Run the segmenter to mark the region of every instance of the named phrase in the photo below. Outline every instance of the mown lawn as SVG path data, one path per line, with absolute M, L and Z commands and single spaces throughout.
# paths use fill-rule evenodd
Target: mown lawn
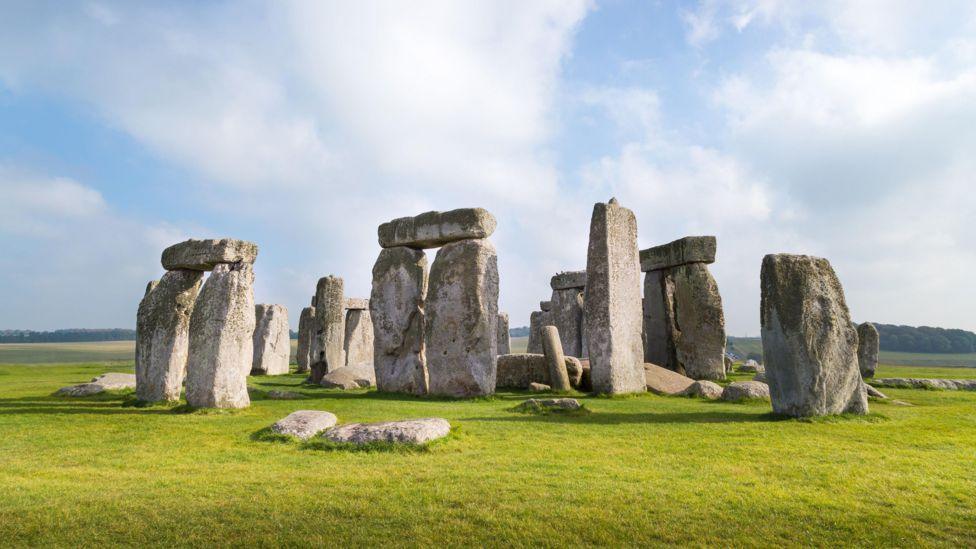
M 590 414 L 570 417 L 523 415 L 508 410 L 527 395 L 507 393 L 483 401 L 430 401 L 358 391 L 344 393 L 300 386 L 301 375 L 250 379 L 253 388 L 295 390 L 309 398 L 289 401 L 256 400 L 248 410 L 223 413 L 175 413 L 167 408 L 124 407 L 125 394 L 73 399 L 48 396 L 56 389 L 120 367 L 100 364 L 0 366 L 0 540 L 3 545 L 82 546 L 151 545 L 483 545 L 487 546 L 669 544 L 736 546 L 851 545 L 893 546 L 976 545 L 976 393 L 905 390 L 884 390 L 914 407 L 872 402 L 872 416 L 809 422 L 772 418 L 768 404 L 722 404 L 674 397 L 584 398 Z M 312 450 L 295 443 L 258 442 L 253 435 L 297 408 L 330 410 L 344 423 L 442 415 L 457 428 L 451 438 L 422 452 L 361 452 Z M 927 369 L 882 368 L 878 375 L 926 376 Z

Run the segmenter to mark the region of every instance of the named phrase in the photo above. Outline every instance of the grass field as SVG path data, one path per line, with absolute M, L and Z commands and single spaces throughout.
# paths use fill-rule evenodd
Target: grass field
M 249 378 L 253 388 L 301 391 L 308 399 L 287 401 L 255 400 L 249 409 L 229 412 L 176 413 L 168 407 L 126 407 L 127 394 L 74 398 L 50 397 L 57 388 L 109 371 L 132 371 L 117 364 L 0 365 L 0 539 L 4 545 L 77 546 L 158 545 L 182 546 L 273 545 L 473 545 L 477 546 L 675 544 L 737 546 L 805 545 L 970 546 L 976 543 L 976 478 L 972 474 L 976 452 L 976 393 L 915 390 L 885 390 L 914 407 L 872 402 L 871 416 L 805 422 L 771 417 L 768 404 L 726 404 L 672 397 L 582 398 L 591 414 L 569 417 L 522 415 L 509 410 L 527 395 L 510 392 L 475 401 L 423 400 L 364 391 L 340 392 L 302 386 L 299 375 Z M 255 434 L 296 408 L 334 411 L 343 423 L 441 415 L 457 429 L 450 439 L 419 452 L 358 452 L 306 449 L 299 444 L 255 441 Z M 879 376 L 929 376 L 933 369 L 881 366 Z M 976 370 L 951 369 L 955 377 L 976 377 Z

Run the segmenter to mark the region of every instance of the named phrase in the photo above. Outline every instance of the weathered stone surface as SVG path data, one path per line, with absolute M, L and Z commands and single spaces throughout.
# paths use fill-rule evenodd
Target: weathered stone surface
M 497 354 L 509 354 L 511 351 L 511 343 L 509 321 L 509 317 L 507 313 L 498 313 L 497 330 Z
M 692 379 L 672 371 L 651 363 L 645 363 L 642 365 L 644 372 L 646 389 L 657 394 L 670 395 L 679 394 L 689 388 L 696 381 Z
M 613 198 L 608 204 L 597 203 L 594 207 L 591 223 L 587 260 L 587 280 L 584 317 L 586 323 L 587 341 L 593 387 L 596 392 L 615 394 L 644 391 L 646 385 L 643 367 L 642 322 L 640 276 L 637 246 L 637 224 L 633 212 L 619 205 Z
M 84 383 L 75 385 L 63 387 L 54 393 L 57 396 L 82 397 L 101 393 L 106 390 L 105 386 L 97 383 Z
M 319 279 L 316 290 L 315 323 L 315 333 L 312 339 L 310 358 L 311 381 L 318 384 L 322 376 L 332 370 L 345 366 L 345 312 L 344 283 L 342 278 L 330 275 Z
M 581 405 L 578 400 L 571 398 L 550 398 L 546 399 L 530 398 L 518 405 L 516 409 L 522 411 L 575 411 L 580 409 Z
M 732 402 L 755 399 L 762 400 L 770 400 L 770 389 L 768 385 L 764 383 L 756 381 L 741 381 L 734 382 L 726 386 L 722 394 L 722 400 Z
M 724 357 L 725 371 L 727 375 L 733 372 L 733 363 L 732 359 L 727 356 Z
M 186 401 L 192 407 L 235 408 L 247 407 L 250 401 L 245 380 L 252 365 L 255 314 L 253 291 L 253 270 L 249 263 L 218 264 L 201 290 L 191 317 L 186 386 Z
M 669 268 L 694 263 L 710 264 L 715 261 L 717 242 L 715 236 L 688 236 L 669 243 L 640 251 L 640 260 L 641 270 L 645 272 Z
M 846 413 L 865 414 L 868 410 L 868 404 L 857 361 L 857 333 L 851 321 L 841 284 L 827 260 L 808 256 L 777 254 L 764 257 L 761 272 L 761 330 L 765 368 L 774 412 L 799 417 Z
M 431 268 L 426 306 L 426 327 L 425 332 L 430 394 L 460 397 L 491 395 L 495 388 L 497 345 L 498 287 L 497 259 L 494 246 L 488 240 L 464 240 L 446 245 L 439 250 Z
M 535 311 L 530 314 L 530 319 L 529 334 L 526 352 L 536 354 L 542 354 L 543 350 L 542 346 L 541 331 L 542 326 L 553 324 L 551 311 Z
M 670 271 L 674 284 L 674 316 L 676 327 L 674 340 L 677 362 L 686 375 L 694 379 L 725 379 L 724 353 L 726 345 L 726 339 L 723 307 L 717 284 L 705 265 L 701 263 L 693 263 L 676 267 Z
M 858 339 L 858 351 L 857 355 L 859 368 L 862 378 L 870 378 L 874 376 L 877 366 L 880 347 L 880 337 L 877 329 L 872 323 L 866 322 L 859 325 L 857 329 Z
M 662 366 L 668 369 L 677 371 L 677 360 L 672 339 L 671 304 L 673 300 L 670 295 L 666 296 L 665 271 L 653 271 L 645 274 L 644 283 L 644 297 L 642 301 L 643 323 L 644 361 Z M 673 289 L 673 284 L 669 287 Z
M 304 373 L 310 371 L 311 361 L 311 354 L 312 342 L 315 335 L 315 307 L 307 307 L 302 310 L 299 320 L 297 352 L 297 372 Z
M 489 237 L 496 229 L 496 219 L 487 210 L 480 208 L 463 208 L 445 212 L 431 211 L 412 217 L 399 218 L 380 225 L 378 230 L 379 244 L 384 248 L 403 246 L 417 249 L 434 248 L 450 243 L 467 239 L 483 239 Z
M 158 284 L 160 280 L 152 280 L 147 283 L 147 285 L 145 291 L 144 296 L 149 294 Z
M 253 335 L 253 353 L 251 375 L 279 375 L 289 373 L 290 345 L 290 330 L 287 307 L 281 305 L 259 304 L 255 306 L 255 329 Z
M 134 374 L 111 372 L 97 376 L 91 380 L 91 383 L 97 383 L 109 390 L 130 389 L 135 389 L 137 385 L 136 377 Z
M 551 390 L 551 387 L 548 385 L 540 383 L 533 382 L 528 385 L 528 390 L 532 392 L 546 392 Z
M 365 363 L 373 364 L 374 344 L 374 333 L 370 311 L 366 309 L 349 309 L 346 314 L 345 325 L 344 352 L 347 365 L 355 365 Z
M 373 423 L 355 423 L 334 427 L 323 434 L 326 439 L 339 443 L 365 444 L 377 442 L 412 444 L 423 444 L 447 436 L 450 432 L 450 425 L 447 420 L 440 418 L 425 418 L 419 419 Z
M 881 399 L 887 399 L 888 397 L 883 393 L 879 390 L 871 385 L 865 384 L 865 390 L 869 398 L 871 397 Z
M 745 373 L 752 373 L 765 372 L 765 366 L 758 364 L 754 359 L 749 359 L 739 366 L 738 371 Z
M 714 400 L 720 399 L 724 391 L 723 387 L 711 381 L 705 380 L 700 380 L 693 383 L 686 389 L 679 394 L 682 396 L 696 397 Z
M 498 355 L 497 365 L 496 388 L 517 388 L 524 389 L 534 382 L 551 386 L 551 382 L 547 358 L 542 354 L 523 353 L 519 354 Z M 573 387 L 581 387 L 584 368 L 580 360 L 574 357 L 565 356 L 564 360 L 570 383 Z
M 148 402 L 179 400 L 186 371 L 190 334 L 190 321 L 201 286 L 203 272 L 190 270 L 169 270 L 142 300 L 139 306 L 137 316 L 135 359 L 136 395 L 138 399 Z
M 586 287 L 587 276 L 587 272 L 584 270 L 580 271 L 570 271 L 558 273 L 551 278 L 550 285 L 554 291 L 570 289 L 577 289 L 581 290 Z
M 320 385 L 326 388 L 354 389 L 370 387 L 374 384 L 376 379 L 374 369 L 372 363 L 360 363 L 362 364 L 351 365 L 331 371 L 323 376 Z
M 879 378 L 872 381 L 873 385 L 881 387 L 921 389 L 938 390 L 976 390 L 976 379 L 962 379 L 958 380 L 948 379 L 901 378 Z
M 348 310 L 369 310 L 369 300 L 365 298 L 347 298 L 345 302 L 345 308 Z
M 310 410 L 299 410 L 292 413 L 272 425 L 271 429 L 274 433 L 288 435 L 296 437 L 302 440 L 306 440 L 327 429 L 334 426 L 337 422 L 337 417 L 333 414 L 326 411 Z
M 544 353 L 549 373 L 550 386 L 559 391 L 567 391 L 572 388 L 570 382 L 558 330 L 555 326 L 544 326 L 542 329 L 542 334 Z
M 544 301 L 540 301 L 540 309 L 542 312 L 546 312 L 551 311 L 552 307 L 552 301 L 550 300 L 546 300 Z
M 424 307 L 427 291 L 427 260 L 424 251 L 401 247 L 382 249 L 372 271 L 372 290 L 369 304 L 374 334 L 374 363 L 378 390 L 386 392 L 398 392 L 423 395 L 427 393 L 428 385 L 425 351 L 425 318 Z
M 163 267 L 168 270 L 190 270 L 207 271 L 212 270 L 219 264 L 245 263 L 253 264 L 258 254 L 258 247 L 256 243 L 234 239 L 225 238 L 202 240 L 191 239 L 171 246 L 163 250 L 161 262 Z
M 581 289 L 572 288 L 553 290 L 551 318 L 552 324 L 558 328 L 564 352 L 567 356 L 582 357 L 582 349 L 583 299 Z

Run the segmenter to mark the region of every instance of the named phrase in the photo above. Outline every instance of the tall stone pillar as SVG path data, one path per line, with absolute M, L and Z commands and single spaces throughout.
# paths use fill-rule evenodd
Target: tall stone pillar
M 255 308 L 255 328 L 253 338 L 254 351 L 251 371 L 252 375 L 280 375 L 289 373 L 290 345 L 290 329 L 287 309 L 282 305 L 257 304 Z
M 318 384 L 325 374 L 346 365 L 344 348 L 345 332 L 345 308 L 344 285 L 342 278 L 330 275 L 322 278 L 318 281 L 316 290 L 315 323 L 315 334 L 312 341 L 311 359 L 311 381 Z
M 382 249 L 372 270 L 372 289 L 369 301 L 370 314 L 373 328 L 373 356 L 377 389 L 384 392 L 398 392 L 421 395 L 427 394 L 428 378 L 424 345 L 425 316 L 424 307 L 428 284 L 427 261 L 424 251 L 401 246 Z
M 299 320 L 298 334 L 297 357 L 298 373 L 307 373 L 310 369 L 310 363 L 312 342 L 315 334 L 315 306 L 303 308 Z
M 347 301 L 347 309 L 345 323 L 345 330 L 344 347 L 347 365 L 352 365 L 373 364 L 374 342 L 373 329 L 370 312 L 368 308 L 368 300 L 360 299 L 353 300 L 351 299 Z
M 552 277 L 550 284 L 553 291 L 551 300 L 552 314 L 552 325 L 556 326 L 560 335 L 564 354 L 578 358 L 583 356 L 582 342 L 583 324 L 583 301 L 581 297 L 586 285 L 586 270 L 560 273 Z
M 866 322 L 859 325 L 857 329 L 859 342 L 858 347 L 858 360 L 859 368 L 862 378 L 870 378 L 874 376 L 878 363 L 878 359 L 880 348 L 880 337 L 877 329 L 872 323 Z
M 499 355 L 504 354 L 510 354 L 511 352 L 510 330 L 509 323 L 509 317 L 507 313 L 498 313 L 497 332 L 497 352 Z

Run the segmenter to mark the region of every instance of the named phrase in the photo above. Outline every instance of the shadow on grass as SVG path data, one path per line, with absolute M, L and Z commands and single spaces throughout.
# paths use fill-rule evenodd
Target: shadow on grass
M 135 400 L 131 392 L 108 392 L 82 397 L 49 396 L 45 397 L 27 397 L 0 399 L 0 415 L 35 414 L 87 414 L 106 415 L 129 414 L 165 414 L 172 413 L 168 407 L 156 406 L 149 408 L 139 408 L 134 404 Z

